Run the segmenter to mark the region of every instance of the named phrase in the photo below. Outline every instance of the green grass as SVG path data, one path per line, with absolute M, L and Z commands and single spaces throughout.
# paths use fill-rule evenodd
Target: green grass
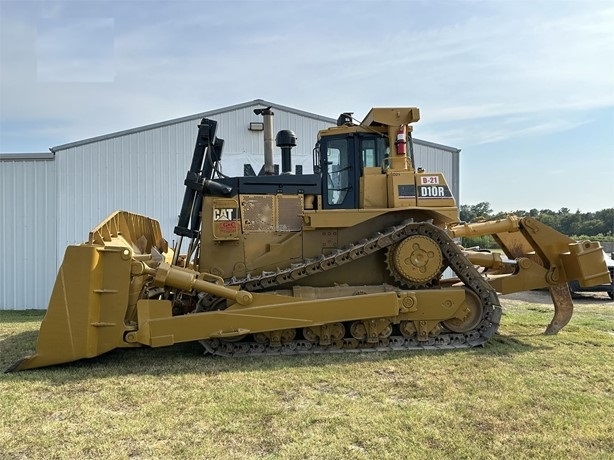
M 614 458 L 614 304 L 581 302 L 571 323 L 557 336 L 541 335 L 553 312 L 547 305 L 504 300 L 504 314 L 499 334 L 483 349 L 404 353 L 325 355 L 231 359 L 203 357 L 198 344 L 186 344 L 168 348 L 119 350 L 94 359 L 51 368 L 0 375 L 0 459 L 41 458 L 214 458 L 225 459 L 248 458 L 354 458 L 358 459 L 387 458 L 554 458 L 593 459 Z M 42 313 L 0 311 L 0 366 L 5 367 L 32 349 Z

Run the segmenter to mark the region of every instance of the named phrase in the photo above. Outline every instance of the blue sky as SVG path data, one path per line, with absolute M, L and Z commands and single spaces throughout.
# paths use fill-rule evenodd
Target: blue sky
M 470 204 L 488 200 L 497 212 L 534 208 L 596 210 L 614 206 L 614 3 L 610 1 L 265 1 L 65 1 L 0 1 L 0 153 L 44 152 L 51 146 L 261 98 L 334 118 L 342 111 L 353 111 L 361 119 L 372 106 L 419 106 L 423 118 L 414 128 L 416 137 L 461 148 L 461 203 Z

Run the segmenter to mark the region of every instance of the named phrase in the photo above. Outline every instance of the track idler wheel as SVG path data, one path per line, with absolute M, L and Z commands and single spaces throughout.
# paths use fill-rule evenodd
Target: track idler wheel
M 443 325 L 452 332 L 461 333 L 469 332 L 477 327 L 481 320 L 483 313 L 483 308 L 482 303 L 476 294 L 466 289 L 466 296 L 460 316 L 443 321 Z

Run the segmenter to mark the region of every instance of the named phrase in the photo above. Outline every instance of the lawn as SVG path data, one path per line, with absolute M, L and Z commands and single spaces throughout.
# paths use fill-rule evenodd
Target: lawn
M 614 303 L 592 299 L 576 302 L 576 313 L 570 324 L 556 337 L 541 334 L 552 315 L 551 305 L 504 299 L 500 332 L 485 348 L 407 353 L 400 352 L 237 359 L 202 357 L 199 344 L 186 344 L 168 348 L 118 350 L 94 359 L 51 368 L 0 375 L 0 459 L 41 458 L 214 458 L 353 459 L 392 458 L 544 458 L 603 459 L 614 455 Z M 4 368 L 32 350 L 42 313 L 0 311 L 0 366 Z

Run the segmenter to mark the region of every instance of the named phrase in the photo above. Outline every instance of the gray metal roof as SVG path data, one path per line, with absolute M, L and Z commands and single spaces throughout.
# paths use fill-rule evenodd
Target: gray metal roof
M 51 152 L 55 152 L 82 145 L 135 133 L 149 130 L 184 122 L 212 116 L 231 111 L 259 105 L 279 109 L 305 117 L 311 118 L 333 124 L 337 124 L 335 119 L 300 110 L 278 104 L 260 99 L 255 100 L 209 111 L 147 125 L 104 135 L 64 144 L 50 148 Z
M 413 138 L 414 142 L 428 147 L 431 147 L 439 149 L 450 152 L 455 154 L 459 154 L 461 151 L 461 149 L 432 142 L 423 140 L 417 138 Z
M 46 152 L 41 153 L 14 153 L 0 154 L 0 161 L 12 161 L 35 160 L 53 160 L 55 157 L 54 153 Z
M 171 125 L 178 123 L 205 118 L 223 113 L 258 105 L 266 107 L 271 107 L 301 116 L 314 119 L 335 125 L 336 119 L 327 117 L 293 108 L 261 99 L 255 99 L 255 100 L 195 114 L 130 129 L 90 138 L 56 146 L 49 149 L 54 153 L 74 147 L 136 133 Z M 458 154 L 461 150 L 456 148 L 423 140 L 414 137 L 414 142 L 422 145 L 436 148 Z M 42 158 L 30 158 L 33 159 L 44 159 Z

